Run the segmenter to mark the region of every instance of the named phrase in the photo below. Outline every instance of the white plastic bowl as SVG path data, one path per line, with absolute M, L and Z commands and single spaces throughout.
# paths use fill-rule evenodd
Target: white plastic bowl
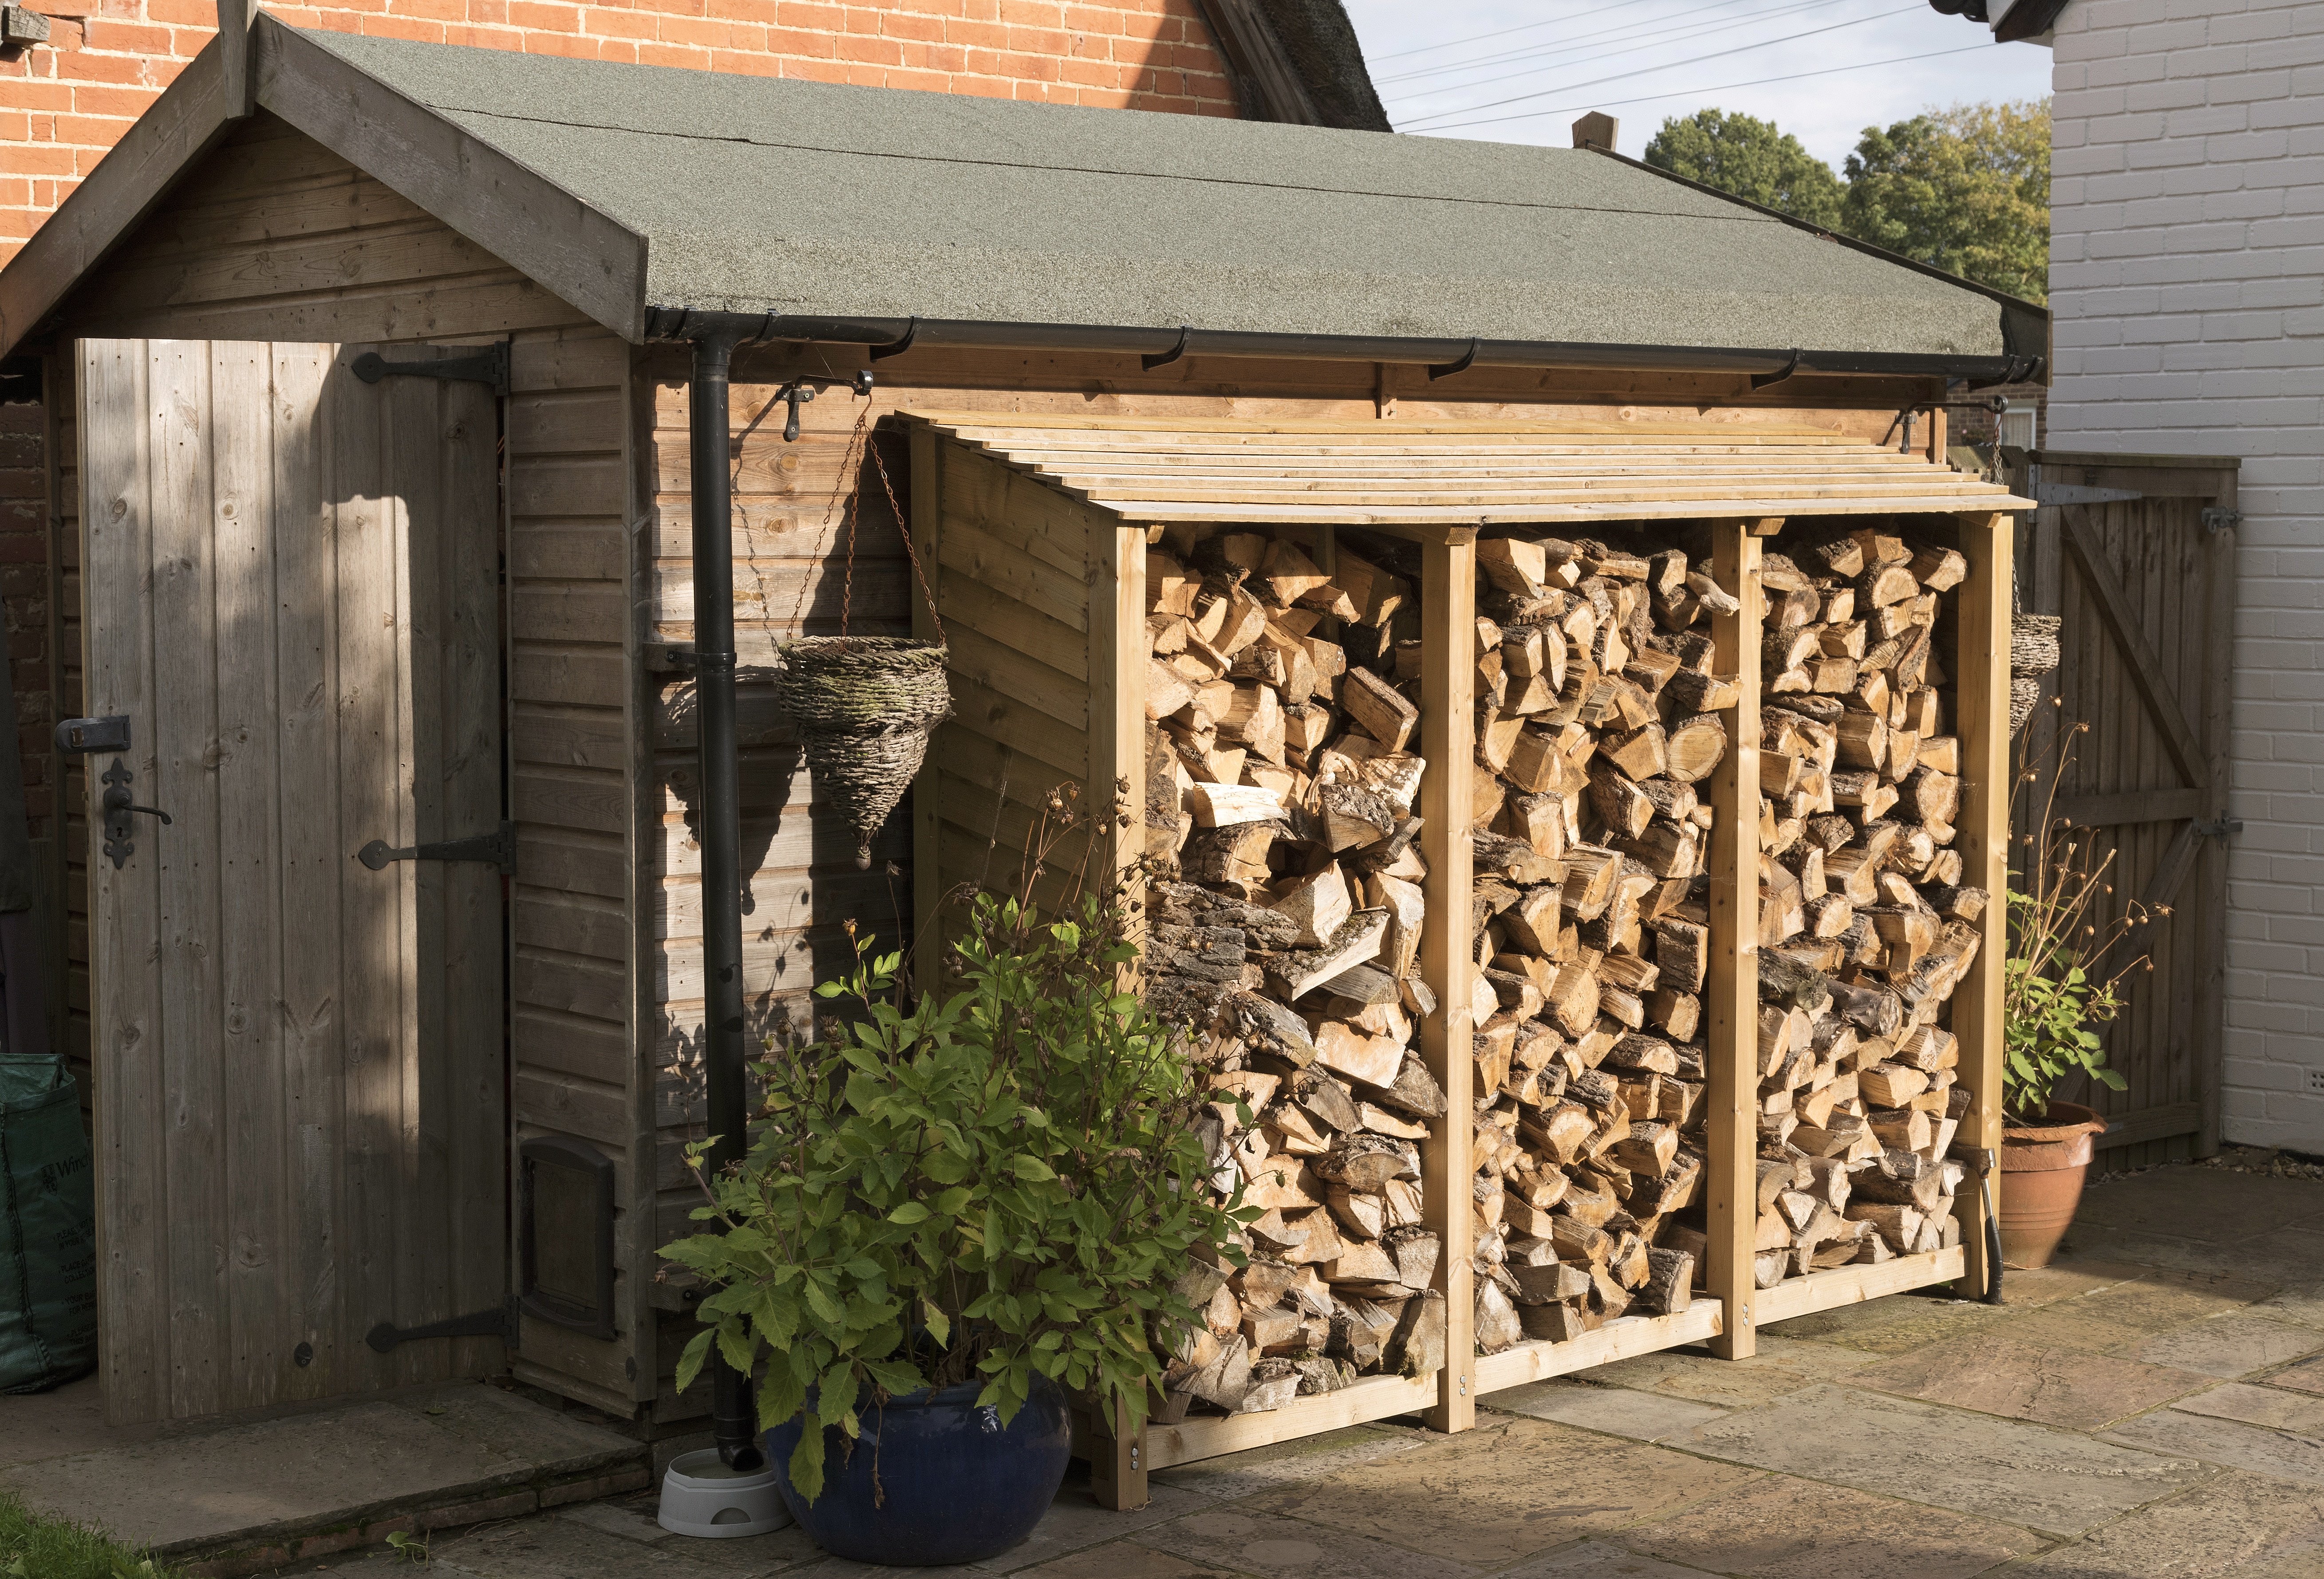
M 744 1473 L 726 1467 L 715 1448 L 683 1454 L 670 1463 L 662 1485 L 658 1515 L 659 1526 L 677 1534 L 701 1538 L 735 1538 L 764 1535 L 789 1526 L 793 1521 L 779 1491 L 776 1473 L 771 1465 Z

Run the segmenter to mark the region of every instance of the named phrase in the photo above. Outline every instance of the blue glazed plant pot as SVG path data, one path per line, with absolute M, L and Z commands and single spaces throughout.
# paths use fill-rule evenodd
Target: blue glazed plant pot
M 791 1486 L 787 1465 L 806 1426 L 802 1416 L 766 1432 L 765 1445 L 786 1501 L 800 1526 L 828 1553 L 856 1561 L 890 1566 L 960 1565 L 992 1557 L 1023 1542 L 1048 1510 L 1064 1478 L 1070 1454 L 1070 1422 L 1065 1398 L 1053 1382 L 1038 1377 L 1026 1404 L 1004 1428 L 995 1408 L 975 1404 L 980 1382 L 901 1396 L 860 1410 L 862 1435 L 851 1450 L 838 1427 L 825 1427 L 825 1482 L 821 1494 L 810 1504 Z M 875 1507 L 874 1466 L 885 1501 Z

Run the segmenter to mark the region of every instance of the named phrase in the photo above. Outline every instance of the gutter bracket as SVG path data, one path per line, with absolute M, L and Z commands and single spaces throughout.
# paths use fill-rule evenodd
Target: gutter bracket
M 1795 346 L 1791 352 L 1789 359 L 1782 368 L 1772 374 L 1754 374 L 1748 379 L 1751 390 L 1757 391 L 1784 381 L 1803 370 L 1803 352 Z
M 906 331 L 900 339 L 888 344 L 874 346 L 869 351 L 869 358 L 875 361 L 904 354 L 913 347 L 921 321 L 917 314 L 909 319 Z
M 1141 355 L 1140 360 L 1143 370 L 1150 372 L 1177 361 L 1187 353 L 1192 326 L 1181 324 L 1177 341 L 1170 350 L 1159 355 Z
M 1427 370 L 1429 379 L 1433 382 L 1441 378 L 1452 376 L 1469 370 L 1476 361 L 1481 346 L 1480 338 L 1472 337 L 1466 353 L 1454 363 L 1430 365 Z

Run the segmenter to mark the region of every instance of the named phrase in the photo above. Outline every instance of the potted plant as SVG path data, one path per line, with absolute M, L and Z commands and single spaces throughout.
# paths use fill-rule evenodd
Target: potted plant
M 1039 857 L 1028 863 L 1019 897 L 973 896 L 942 989 L 909 996 L 898 954 L 877 955 L 847 927 L 858 957 L 846 979 L 819 985 L 821 1037 L 805 1047 L 773 1047 L 756 1068 L 767 1094 L 745 1161 L 723 1177 L 700 1177 L 709 1200 L 693 1216 L 713 1227 L 665 1251 L 713 1286 L 677 1377 L 689 1386 L 715 1340 L 730 1363 L 757 1380 L 758 1417 L 794 1515 L 828 1552 L 875 1565 L 957 1565 L 991 1557 L 1025 1539 L 1052 1501 L 1068 1461 L 1067 1393 L 1084 1394 L 1139 1427 L 1162 1372 L 1152 1338 L 1199 1320 L 1172 1285 L 1193 1257 L 1239 1262 L 1234 1203 L 1214 1205 L 1194 1121 L 1204 1099 L 1167 1028 L 1120 985 L 1130 917 L 1118 892 L 1065 894 L 1046 913 L 1023 896 L 1057 878 Z M 1060 791 L 1035 841 L 1047 855 L 1080 818 Z
M 2047 1265 L 2074 1218 L 2097 1136 L 2107 1129 L 2106 1120 L 2090 1107 L 2057 1099 L 2056 1089 L 2078 1076 L 2120 1092 L 2127 1083 L 2106 1066 L 2102 1039 L 2095 1028 L 2117 1019 L 2126 1003 L 2126 981 L 2135 973 L 2153 968 L 2144 954 L 2108 968 L 2118 949 L 2153 918 L 2135 900 L 2115 913 L 2108 880 L 2116 851 L 2099 849 L 2093 830 L 2073 827 L 2053 816 L 2056 792 L 2074 740 L 2090 727 L 2084 722 L 2060 732 L 2055 772 L 2027 769 L 2018 778 L 2020 790 L 2048 778 L 2048 797 L 2032 832 L 2020 836 L 2024 860 L 2007 895 L 2010 943 L 2004 973 L 2004 1123 L 1997 1214 L 2005 1265 L 2030 1269 Z

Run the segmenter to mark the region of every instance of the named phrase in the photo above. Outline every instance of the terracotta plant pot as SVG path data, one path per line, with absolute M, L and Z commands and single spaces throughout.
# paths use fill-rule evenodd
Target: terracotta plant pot
M 2005 1124 L 2000 1159 L 1998 1223 L 2005 1267 L 2032 1270 L 2047 1266 L 2075 1216 L 2088 1167 L 2094 1155 L 2094 1137 L 2105 1130 L 2107 1122 L 2092 1110 L 2074 1103 L 2052 1101 L 2038 1124 Z

